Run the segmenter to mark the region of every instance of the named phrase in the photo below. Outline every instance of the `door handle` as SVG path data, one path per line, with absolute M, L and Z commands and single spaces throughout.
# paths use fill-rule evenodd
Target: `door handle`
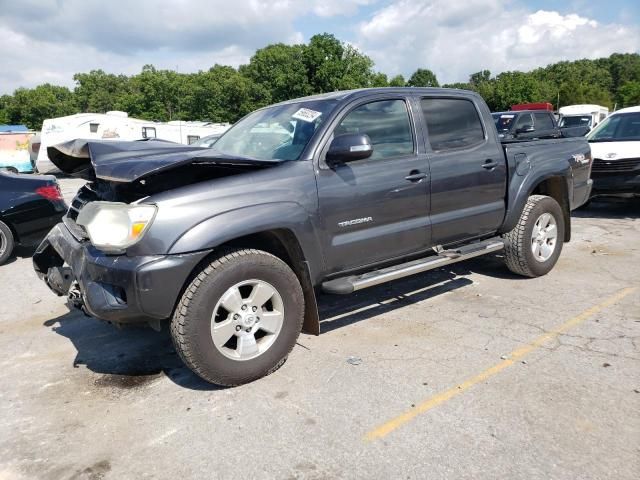
M 418 182 L 427 177 L 427 174 L 423 172 L 420 172 L 416 170 L 412 170 L 409 175 L 406 176 L 405 179 L 412 182 Z
M 499 164 L 491 159 L 487 159 L 483 165 L 481 166 L 484 168 L 488 170 L 492 170 L 496 168 L 498 165 Z

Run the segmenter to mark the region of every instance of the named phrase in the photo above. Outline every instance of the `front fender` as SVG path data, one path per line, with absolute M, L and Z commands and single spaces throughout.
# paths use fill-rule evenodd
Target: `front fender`
M 260 232 L 285 229 L 291 231 L 296 237 L 311 270 L 311 279 L 321 269 L 322 261 L 320 245 L 316 236 L 312 218 L 304 208 L 295 202 L 276 202 L 244 207 L 225 212 L 207 219 L 192 227 L 176 240 L 169 250 L 168 254 L 174 254 L 205 250 L 209 250 L 235 239 Z

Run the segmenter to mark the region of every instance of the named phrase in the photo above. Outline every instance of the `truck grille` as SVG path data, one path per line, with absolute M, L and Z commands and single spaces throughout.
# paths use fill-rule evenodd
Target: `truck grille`
M 94 189 L 92 189 L 90 184 L 85 184 L 78 192 L 72 202 L 66 215 L 63 220 L 65 224 L 76 239 L 81 240 L 88 239 L 88 235 L 84 228 L 76 223 L 77 218 L 80 211 L 87 203 L 101 199 L 98 194 Z
M 615 160 L 606 160 L 595 158 L 592 167 L 592 172 L 601 173 L 614 173 L 629 172 L 640 168 L 640 158 L 635 158 Z

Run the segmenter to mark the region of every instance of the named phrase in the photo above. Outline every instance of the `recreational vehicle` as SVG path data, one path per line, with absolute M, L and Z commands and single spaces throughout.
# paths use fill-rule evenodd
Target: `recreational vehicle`
M 146 139 L 159 139 L 186 144 L 190 144 L 206 136 L 214 134 L 221 134 L 228 129 L 230 125 L 225 123 L 218 123 L 183 121 L 155 122 L 132 118 L 125 112 L 112 111 L 105 114 L 83 113 L 45 120 L 42 127 L 41 142 L 36 163 L 37 171 L 41 173 L 54 173 L 58 171 L 48 158 L 47 147 L 56 145 L 73 139 L 135 140 Z
M 584 104 L 582 105 L 574 105 L 561 107 L 558 112 L 561 116 L 560 123 L 560 127 L 573 127 L 584 126 L 592 129 L 608 116 L 609 112 L 608 108 L 603 106 L 588 104 Z

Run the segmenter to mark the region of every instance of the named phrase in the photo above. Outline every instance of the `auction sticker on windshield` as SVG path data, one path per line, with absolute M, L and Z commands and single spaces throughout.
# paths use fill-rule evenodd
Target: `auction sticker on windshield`
M 322 115 L 322 112 L 320 112 L 305 108 L 300 108 L 297 112 L 292 115 L 293 119 L 301 120 L 307 122 L 311 122 L 315 121 L 318 117 Z

